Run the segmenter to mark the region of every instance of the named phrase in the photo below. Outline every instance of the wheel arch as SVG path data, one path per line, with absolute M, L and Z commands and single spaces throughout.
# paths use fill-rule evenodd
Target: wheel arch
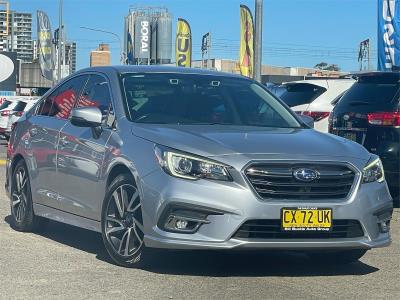
M 22 160 L 25 161 L 25 159 L 22 155 L 18 153 L 19 154 L 16 154 L 13 158 L 11 162 L 10 169 L 10 175 L 13 176 L 16 165 Z
M 131 178 L 135 183 L 135 178 L 130 168 L 125 165 L 126 164 L 120 163 L 118 163 L 112 167 L 109 172 L 107 177 L 106 186 L 108 187 L 117 176 L 121 174 L 125 174 L 131 177 Z

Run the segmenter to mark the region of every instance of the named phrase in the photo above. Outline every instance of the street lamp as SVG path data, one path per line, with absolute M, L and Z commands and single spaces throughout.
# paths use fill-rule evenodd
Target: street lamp
M 120 46 L 120 60 L 121 64 L 125 64 L 125 60 L 126 60 L 125 56 L 125 52 L 123 52 L 122 40 L 121 39 L 119 35 L 113 32 L 108 31 L 100 29 L 87 27 L 83 26 L 80 26 L 81 29 L 83 29 L 100 32 L 112 35 L 118 39 Z

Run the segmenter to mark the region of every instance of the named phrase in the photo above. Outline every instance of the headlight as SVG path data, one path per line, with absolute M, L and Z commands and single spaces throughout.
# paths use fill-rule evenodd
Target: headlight
M 167 173 L 173 176 L 187 179 L 196 180 L 203 178 L 208 179 L 228 181 L 232 180 L 228 170 L 228 166 L 209 160 L 173 150 L 159 146 L 155 146 L 155 154 L 160 165 Z
M 385 180 L 384 171 L 381 160 L 378 158 L 373 157 L 367 165 L 363 170 L 363 183 L 368 183 L 377 181 L 378 182 L 382 182 Z

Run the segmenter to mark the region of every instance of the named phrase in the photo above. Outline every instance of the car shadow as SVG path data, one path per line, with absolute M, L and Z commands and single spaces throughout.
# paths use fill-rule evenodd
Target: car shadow
M 303 253 L 286 251 L 235 251 L 177 250 L 168 250 L 150 249 L 147 254 L 146 266 L 140 268 L 146 271 L 159 274 L 222 277 L 266 277 L 273 276 L 296 277 L 329 276 L 358 275 L 364 275 L 376 272 L 378 268 L 371 266 L 360 261 L 346 265 L 316 264 Z M 109 257 L 103 245 L 101 236 L 99 233 L 56 222 L 50 221 L 46 229 L 36 234 L 59 243 L 96 255 L 97 259 L 109 263 L 113 263 Z M 5 220 L 12 228 L 11 216 L 6 216 Z

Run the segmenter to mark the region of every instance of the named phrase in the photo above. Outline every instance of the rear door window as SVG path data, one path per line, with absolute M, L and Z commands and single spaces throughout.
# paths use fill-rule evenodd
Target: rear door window
M 298 83 L 290 84 L 290 83 L 285 85 L 286 90 L 279 97 L 290 107 L 292 107 L 300 105 L 309 104 L 326 91 L 326 88 L 311 84 L 307 83 Z
M 17 112 L 19 112 L 24 111 L 25 107 L 26 107 L 27 103 L 22 101 L 19 101 L 16 106 L 15 106 L 13 110 Z
M 76 101 L 79 96 L 82 89 L 86 82 L 88 76 L 84 75 L 70 79 L 59 87 L 48 96 L 40 105 L 38 109 L 38 115 L 54 117 L 61 119 L 67 119 L 69 116 L 71 111 L 74 106 Z
M 2 110 L 8 108 L 8 106 L 13 102 L 6 100 L 0 105 L 0 110 Z
M 394 77 L 378 76 L 361 78 L 342 96 L 338 105 L 341 110 L 345 110 L 351 112 L 358 112 L 387 111 L 392 111 L 398 108 L 399 102 L 399 87 L 398 76 Z

